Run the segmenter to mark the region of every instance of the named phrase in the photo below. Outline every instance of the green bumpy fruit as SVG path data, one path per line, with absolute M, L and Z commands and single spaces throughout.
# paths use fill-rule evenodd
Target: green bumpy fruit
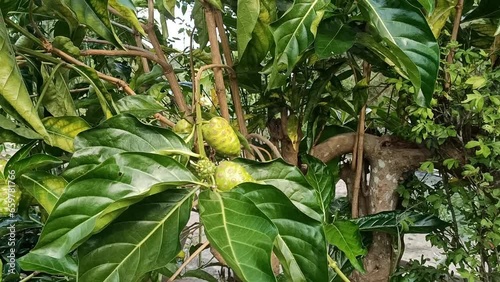
M 203 179 L 208 180 L 214 175 L 216 171 L 216 167 L 214 163 L 212 163 L 209 159 L 205 158 L 201 158 L 194 166 L 199 176 Z
M 175 133 L 186 134 L 190 134 L 192 130 L 193 127 L 191 123 L 189 123 L 186 119 L 182 119 L 178 121 L 173 128 L 173 130 Z
M 2 180 L 0 186 L 0 217 L 5 217 L 10 215 L 10 213 L 16 211 L 21 197 L 21 192 L 17 185 L 11 185 L 9 186 L 7 181 Z
M 202 131 L 203 137 L 207 143 L 219 153 L 219 154 L 230 157 L 239 156 L 240 152 L 240 143 L 237 135 L 234 131 L 230 125 L 228 121 L 221 117 L 214 117 L 207 123 L 202 125 Z
M 75 57 L 79 57 L 80 55 L 80 49 L 76 46 L 73 43 L 69 38 L 62 36 L 56 36 L 53 41 L 52 43 L 54 47 L 60 49 L 65 52 Z
M 240 184 L 246 182 L 255 182 L 255 179 L 240 165 L 236 163 L 229 161 L 224 161 L 219 164 L 216 170 L 215 175 L 215 179 L 217 188 L 222 191 L 228 191 Z

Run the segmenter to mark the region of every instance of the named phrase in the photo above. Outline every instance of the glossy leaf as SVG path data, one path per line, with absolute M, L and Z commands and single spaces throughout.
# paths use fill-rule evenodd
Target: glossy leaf
M 427 14 L 431 14 L 434 10 L 435 6 L 435 0 L 418 0 L 418 1 L 423 8 L 424 8 L 427 13 Z
M 269 162 L 257 162 L 245 159 L 238 159 L 233 160 L 243 166 L 254 179 L 276 187 L 286 195 L 298 209 L 310 217 L 320 222 L 323 218 L 321 207 L 317 201 L 315 189 L 310 185 L 300 170 L 296 167 L 288 164 L 281 159 L 276 160 Z
M 121 47 L 121 41 L 115 33 L 109 17 L 108 6 L 108 0 L 66 0 L 66 3 L 70 9 L 74 12 L 79 22 L 87 26 L 99 35 L 112 43 L 116 46 Z
M 116 106 L 118 110 L 122 113 L 128 113 L 133 115 L 139 118 L 143 118 L 151 116 L 161 111 L 165 110 L 165 108 L 155 100 L 152 96 L 140 95 L 136 95 L 132 96 L 127 96 L 122 98 L 116 102 Z
M 45 172 L 34 171 L 36 172 L 28 172 L 23 174 L 20 178 L 20 186 L 32 196 L 45 209 L 49 215 L 57 202 L 60 196 L 63 192 L 67 184 L 67 182 L 64 178 Z
M 77 116 L 75 105 L 69 91 L 68 83 L 67 78 L 64 76 L 63 71 L 59 68 L 54 68 L 52 71 L 52 75 L 49 71 L 46 66 L 42 65 L 41 68 L 41 73 L 44 81 L 43 88 L 47 89 L 43 97 L 42 103 L 49 113 L 51 113 L 54 117 L 67 116 Z
M 500 6 L 497 0 L 481 0 L 476 8 L 471 12 L 465 16 L 464 21 L 468 21 L 483 18 L 491 18 L 496 19 L 500 18 Z
M 30 254 L 29 256 L 25 256 L 18 259 L 17 261 L 22 269 L 26 271 L 37 271 L 55 275 L 61 275 L 73 277 L 76 276 L 78 267 L 76 261 L 71 257 L 69 255 L 62 258 L 55 258 L 51 257 L 41 254 Z
M 136 118 L 127 114 L 120 114 L 104 122 L 96 127 L 81 133 L 76 138 L 74 144 L 75 148 L 75 152 L 69 163 L 68 169 L 64 172 L 63 176 L 68 179 L 73 179 L 83 174 L 112 156 L 122 152 L 153 152 L 163 154 L 173 154 L 175 153 L 189 155 L 193 154 L 182 139 L 172 131 L 162 128 L 143 124 Z
M 19 125 L 0 114 L 0 143 L 8 142 L 21 143 L 27 143 L 34 139 L 41 139 L 42 137 L 31 129 L 25 126 Z
M 320 59 L 330 58 L 332 55 L 336 55 L 344 53 L 352 47 L 355 41 L 355 32 L 349 26 L 344 23 L 333 21 L 323 21 L 318 27 L 317 36 L 315 42 L 315 49 L 316 53 Z
M 68 152 L 74 152 L 74 140 L 77 135 L 82 132 L 90 128 L 90 127 L 86 121 L 79 117 L 66 116 L 64 117 L 49 117 L 44 119 L 43 123 L 52 139 L 53 143 L 52 145 L 60 148 Z
M 366 255 L 367 251 L 363 246 L 360 232 L 358 226 L 354 223 L 347 221 L 337 220 L 332 223 L 324 226 L 325 234 L 327 240 L 330 244 L 335 246 L 341 250 L 346 255 L 353 266 L 359 271 L 363 272 L 363 267 L 356 258 L 357 256 Z
M 278 251 L 278 256 L 290 281 L 321 281 L 328 276 L 325 239 L 323 232 L 321 223 L 312 219 L 304 214 L 294 206 L 292 202 L 279 190 L 272 186 L 253 183 L 243 183 L 231 191 L 235 193 L 240 193 L 253 202 L 257 207 L 261 211 L 273 222 L 278 230 L 275 246 Z
M 170 189 L 142 201 L 132 206 L 114 221 L 102 232 L 93 236 L 78 249 L 79 265 L 78 277 L 80 282 L 109 281 L 118 281 L 122 282 L 133 281 L 138 281 L 145 273 L 165 266 L 178 254 L 181 249 L 179 237 L 190 216 L 192 202 L 196 189 Z
M 62 257 L 78 246 L 91 235 L 101 230 L 129 206 L 145 197 L 162 191 L 169 187 L 198 182 L 197 178 L 186 168 L 170 157 L 153 154 L 139 153 L 122 153 L 113 156 L 97 167 L 73 181 L 68 185 L 54 208 L 45 225 L 37 245 L 32 252 L 36 254 L 43 254 L 58 258 Z
M 271 267 L 271 254 L 273 246 L 273 242 L 277 234 L 276 227 L 250 200 L 238 193 L 231 192 L 226 192 L 220 193 L 209 190 L 200 193 L 199 198 L 199 204 L 200 218 L 205 228 L 205 233 L 211 244 L 222 256 L 227 264 L 233 269 L 240 279 L 244 281 L 257 281 L 261 282 L 272 281 L 276 281 Z
M 436 3 L 435 8 L 433 12 L 427 16 L 427 20 L 435 37 L 438 38 L 443 28 L 455 7 L 457 0 L 437 0 Z
M 27 144 L 26 144 L 18 150 L 16 152 L 7 162 L 5 165 L 3 173 L 4 175 L 8 175 L 9 173 L 8 172 L 13 169 L 13 167 L 17 162 L 22 160 L 28 157 L 31 151 L 37 143 L 37 141 L 33 141 Z
M 363 13 L 381 36 L 398 46 L 413 62 L 418 68 L 419 79 L 410 79 L 415 88 L 417 102 L 422 105 L 428 105 L 432 97 L 439 67 L 439 47 L 425 18 L 418 8 L 404 0 L 362 0 L 359 3 Z
M 333 197 L 335 194 L 335 182 L 333 173 L 332 169 L 325 164 L 319 160 L 309 155 L 304 155 L 301 159 L 303 163 L 307 164 L 307 171 L 306 178 L 311 186 L 315 188 L 317 198 L 319 203 L 320 203 L 323 215 L 323 222 L 328 222 L 329 214 L 329 206 Z
M 237 34 L 238 54 L 243 54 L 249 42 L 252 38 L 252 35 L 260 13 L 260 1 L 250 0 L 238 0 L 237 9 Z
M 420 233 L 425 234 L 445 227 L 449 225 L 448 223 L 441 220 L 437 217 L 433 215 L 426 215 L 418 212 L 404 211 L 406 212 L 394 211 L 388 211 L 375 214 L 369 215 L 353 220 L 359 227 L 360 231 L 364 231 L 368 232 L 375 231 L 389 233 L 395 235 L 407 233 Z
M 48 169 L 53 168 L 59 166 L 63 163 L 60 159 L 51 155 L 43 154 L 34 154 L 24 158 L 16 162 L 9 166 L 9 169 L 15 171 L 16 178 L 21 176 L 25 172 L 38 169 Z
M 0 14 L 0 61 L 2 62 L 2 66 L 0 69 L 0 94 L 30 126 L 50 144 L 50 139 L 34 107 L 18 66 L 15 59 L 15 55 L 11 45 L 9 35 L 2 16 Z
M 324 11 L 322 10 L 327 3 L 323 0 L 295 0 L 293 6 L 280 18 L 271 25 L 275 44 L 274 60 L 270 78 L 269 77 L 268 88 L 271 89 L 276 88 L 282 85 L 283 77 L 279 72 L 281 70 L 286 70 L 286 77 L 292 70 L 301 57 L 304 51 L 313 43 L 316 33 L 317 25 L 321 19 Z

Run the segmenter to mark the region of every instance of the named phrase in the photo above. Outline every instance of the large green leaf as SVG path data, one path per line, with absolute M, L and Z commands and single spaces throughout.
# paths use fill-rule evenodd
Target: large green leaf
M 310 185 L 314 187 L 316 191 L 316 195 L 324 216 L 323 217 L 323 222 L 328 222 L 329 212 L 329 206 L 333 197 L 335 193 L 335 184 L 336 182 L 334 178 L 333 170 L 319 160 L 309 155 L 304 155 L 301 159 L 303 163 L 307 164 L 307 171 L 306 178 L 310 184 Z
M 50 274 L 57 275 L 62 275 L 71 277 L 76 276 L 78 266 L 74 259 L 69 255 L 62 258 L 55 258 L 41 254 L 30 254 L 29 256 L 25 256 L 18 259 L 17 261 L 22 269 L 28 271 L 38 271 Z
M 60 166 L 63 162 L 58 158 L 51 155 L 38 153 L 39 154 L 34 154 L 26 157 L 15 162 L 16 163 L 9 164 L 9 170 L 14 170 L 16 178 L 20 177 L 24 173 L 32 170 L 43 169 L 48 169 Z
M 21 125 L 15 123 L 4 116 L 0 114 L 0 143 L 9 142 L 18 143 L 27 143 L 34 139 L 41 139 L 42 137 L 31 129 Z
M 90 127 L 86 121 L 79 117 L 73 116 L 66 116 L 64 117 L 50 117 L 43 119 L 43 123 L 45 126 L 52 139 L 53 143 L 52 145 L 60 148 L 68 152 L 74 152 L 74 140 L 77 135 L 82 132 L 90 128 Z
M 358 256 L 364 255 L 368 252 L 363 246 L 360 232 L 358 226 L 350 221 L 336 220 L 331 224 L 325 225 L 324 228 L 327 241 L 341 250 L 346 255 L 353 266 L 359 271 L 363 271 L 363 267 L 356 258 Z
M 238 54 L 243 54 L 249 42 L 252 38 L 252 34 L 257 23 L 258 18 L 260 13 L 260 1 L 250 0 L 238 0 L 237 9 L 237 34 Z
M 464 21 L 468 21 L 477 19 L 482 18 L 493 18 L 495 19 L 500 18 L 500 6 L 497 0 L 481 0 L 476 8 L 471 12 L 465 16 Z
M 121 42 L 119 38 L 115 33 L 109 17 L 108 6 L 108 0 L 65 0 L 65 4 L 74 12 L 79 22 L 86 25 L 99 35 L 112 43 L 116 46 L 121 48 Z
M 37 141 L 33 141 L 29 143 L 24 145 L 23 147 L 16 151 L 16 152 L 8 161 L 5 165 L 3 172 L 4 175 L 8 175 L 10 170 L 12 170 L 14 165 L 19 161 L 23 160 L 29 156 L 31 151 L 35 146 L 38 142 Z
M 295 0 L 293 5 L 281 18 L 274 22 L 271 26 L 275 43 L 274 60 L 270 78 L 268 84 L 268 89 L 276 88 L 282 85 L 284 81 L 280 70 L 286 70 L 286 76 L 290 74 L 295 65 L 300 59 L 304 51 L 313 43 L 316 33 L 317 25 L 320 21 L 324 13 L 323 9 L 327 3 L 325 0 Z
M 292 202 L 298 209 L 310 217 L 318 221 L 323 220 L 323 215 L 321 207 L 316 198 L 316 191 L 308 182 L 300 170 L 296 167 L 288 164 L 283 160 L 279 159 L 269 162 L 257 162 L 245 159 L 235 159 L 234 161 L 243 166 L 254 179 L 276 187 L 282 191 Z
M 75 152 L 69 163 L 68 169 L 64 172 L 63 176 L 68 179 L 73 179 L 81 175 L 104 161 L 108 158 L 116 154 L 123 152 L 153 152 L 165 154 L 169 153 L 174 154 L 184 154 L 188 155 L 193 154 L 182 139 L 170 130 L 154 126 L 146 125 L 142 123 L 136 118 L 128 114 L 121 114 L 107 120 L 95 128 L 80 133 L 76 138 L 74 144 L 75 148 Z
M 441 33 L 442 28 L 443 28 L 455 7 L 457 0 L 437 0 L 436 3 L 435 8 L 433 12 L 427 16 L 427 20 L 435 37 L 438 38 Z
M 43 98 L 42 103 L 49 113 L 55 117 L 66 116 L 77 116 L 76 109 L 72 98 L 69 91 L 68 83 L 67 78 L 64 74 L 68 70 L 62 70 L 59 68 L 54 68 L 50 74 L 47 66 L 41 65 L 41 72 L 44 82 L 43 87 L 45 91 Z
M 0 14 L 0 60 L 2 63 L 2 67 L 0 67 L 0 94 L 17 112 L 26 122 L 50 144 L 50 138 L 41 121 L 34 107 L 16 61 L 14 52 L 10 43 L 9 35 L 2 16 Z
M 121 215 L 102 232 L 95 235 L 78 248 L 79 264 L 79 281 L 83 282 L 106 281 L 118 281 L 123 282 L 136 281 L 145 273 L 165 266 L 178 254 L 181 248 L 178 237 L 189 219 L 193 197 L 197 189 L 170 189 L 158 194 L 147 198 L 131 207 Z
M 206 235 L 213 247 L 221 254 L 225 261 L 243 281 L 257 281 L 261 282 L 272 281 L 276 281 L 271 266 L 271 254 L 274 240 L 277 234 L 276 227 L 250 200 L 238 193 L 230 192 L 219 193 L 209 190 L 199 194 L 199 204 L 200 218 L 205 228 Z
M 355 41 L 355 37 L 356 33 L 349 26 L 344 23 L 339 22 L 335 21 L 324 21 L 319 25 L 315 42 L 315 49 L 316 53 L 320 59 L 328 58 L 334 55 L 342 54 L 348 50 L 352 47 Z
M 137 95 L 133 96 L 127 96 L 122 98 L 116 102 L 116 106 L 118 110 L 122 113 L 128 113 L 133 115 L 139 118 L 143 118 L 151 116 L 161 111 L 165 110 L 165 108 L 155 100 L 152 96 L 142 95 Z
M 23 174 L 20 178 L 20 185 L 26 192 L 27 190 L 47 212 L 49 214 L 51 213 L 53 208 L 57 202 L 60 196 L 63 192 L 67 184 L 66 180 L 60 176 L 53 175 L 49 173 L 45 172 L 28 172 Z
M 439 46 L 425 18 L 419 9 L 405 0 L 362 0 L 358 2 L 363 13 L 368 19 L 382 37 L 392 42 L 396 45 L 414 62 L 418 69 L 420 79 L 410 79 L 415 88 L 417 102 L 424 106 L 429 104 L 433 94 L 439 67 Z
M 403 212 L 399 211 L 389 211 L 365 216 L 354 220 L 353 220 L 359 227 L 360 231 L 373 231 L 384 232 L 396 235 L 406 233 L 421 233 L 425 234 L 438 229 L 443 228 L 449 225 L 448 223 L 441 220 L 437 217 L 433 215 L 428 215 L 412 211 L 407 211 Z
M 321 223 L 312 219 L 304 214 L 294 206 L 292 202 L 279 190 L 272 186 L 253 183 L 242 183 L 231 191 L 235 193 L 240 193 L 250 200 L 274 223 L 278 230 L 275 246 L 278 251 L 278 256 L 290 281 L 323 281 L 328 276 L 325 237 L 323 232 Z
M 67 186 L 49 217 L 43 230 L 37 245 L 31 252 L 38 254 L 43 254 L 58 258 L 62 257 L 75 248 L 91 235 L 101 230 L 129 206 L 147 196 L 156 193 L 173 186 L 183 185 L 189 183 L 198 183 L 197 178 L 187 169 L 171 157 L 144 153 L 122 153 L 113 156 L 97 167 L 73 181 Z

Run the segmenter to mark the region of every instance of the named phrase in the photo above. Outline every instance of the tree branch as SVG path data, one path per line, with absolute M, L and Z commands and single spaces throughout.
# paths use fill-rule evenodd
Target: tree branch
M 450 41 L 456 41 L 458 36 L 459 27 L 460 27 L 461 20 L 463 9 L 464 0 L 458 0 L 458 1 L 455 8 L 456 10 L 452 32 L 451 36 Z M 444 89 L 447 93 L 450 90 L 451 86 L 451 77 L 448 71 L 446 69 L 445 74 L 445 80 Z M 449 65 L 453 63 L 453 59 L 455 52 L 454 48 L 451 48 L 451 49 L 447 57 L 447 62 Z
M 251 133 L 253 134 L 249 134 L 245 137 L 249 140 L 253 138 L 254 139 L 256 139 L 262 142 L 267 145 L 271 149 L 273 153 L 275 158 L 280 158 L 282 157 L 277 147 L 269 140 L 263 136 L 259 134 L 255 133 Z

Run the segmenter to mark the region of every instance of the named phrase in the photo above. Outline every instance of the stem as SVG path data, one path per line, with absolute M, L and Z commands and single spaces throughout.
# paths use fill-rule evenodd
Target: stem
M 328 255 L 327 256 L 328 262 L 330 267 L 335 271 L 344 282 L 350 282 L 350 281 L 341 270 L 338 266 L 336 262 Z
M 45 84 L 39 97 L 36 104 L 35 108 L 37 111 L 40 107 L 43 99 L 48 89 L 50 84 L 54 78 L 55 75 L 57 71 L 60 67 L 64 65 L 64 63 L 62 62 L 55 66 L 50 75 L 48 79 L 46 84 Z
M 217 38 L 217 32 L 214 14 L 214 9 L 208 4 L 204 4 L 205 12 L 205 18 L 207 26 L 208 33 L 211 51 L 211 56 L 213 64 L 222 64 L 222 61 L 219 48 L 219 44 Z M 217 67 L 213 69 L 214 75 L 216 92 L 222 117 L 229 121 L 230 118 L 229 113 L 224 82 L 223 74 L 221 69 Z
M 457 40 L 463 9 L 464 0 L 458 0 L 456 7 L 455 6 L 456 12 L 451 36 L 450 41 L 455 41 Z M 451 77 L 448 71 L 445 71 L 445 80 L 444 89 L 447 93 L 450 90 L 451 86 Z M 447 62 L 449 66 L 453 63 L 453 59 L 455 51 L 452 47 L 447 57 Z
M 134 37 L 136 44 L 138 48 L 142 48 L 143 46 L 141 38 L 141 34 L 135 29 L 134 30 Z M 142 68 L 143 68 L 144 73 L 149 73 L 150 71 L 150 69 L 147 58 L 143 57 L 141 57 Z
M 260 148 L 252 144 L 249 144 L 250 148 L 252 148 L 262 162 L 266 161 L 265 157 L 264 157 L 260 151 Z
M 40 273 L 41 272 L 36 271 L 32 273 L 21 280 L 18 282 L 25 282 L 31 280 L 31 278 L 32 278 Z
M 19 25 L 8 18 L 4 18 L 4 20 L 6 23 L 8 25 L 15 29 L 15 30 L 28 38 L 37 44 L 41 46 L 42 46 L 42 42 L 36 37 L 25 29 L 20 26 Z
M 248 140 L 249 140 L 253 138 L 258 140 L 266 144 L 271 149 L 273 153 L 275 158 L 280 158 L 282 157 L 277 147 L 269 140 L 260 134 L 254 133 L 246 135 Z
M 209 245 L 209 242 L 207 241 L 199 247 L 194 253 L 190 255 L 188 259 L 186 259 L 176 272 L 167 280 L 167 282 L 171 282 L 175 280 L 176 278 L 189 263 L 199 254 Z

